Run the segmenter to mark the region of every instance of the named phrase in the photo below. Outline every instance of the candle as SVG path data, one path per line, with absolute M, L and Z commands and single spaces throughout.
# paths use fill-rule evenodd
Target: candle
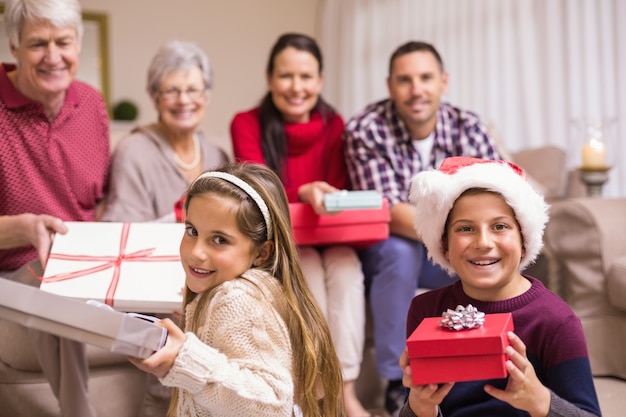
M 595 138 L 591 138 L 587 144 L 582 147 L 582 168 L 589 169 L 606 168 L 606 149 L 603 142 Z

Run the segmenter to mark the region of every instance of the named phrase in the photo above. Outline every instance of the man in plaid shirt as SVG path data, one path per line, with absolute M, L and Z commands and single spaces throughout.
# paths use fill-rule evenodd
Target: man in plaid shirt
M 413 207 L 408 201 L 410 180 L 418 172 L 437 168 L 447 156 L 468 156 L 487 159 L 501 159 L 496 144 L 477 115 L 441 102 L 441 96 L 446 93 L 448 76 L 444 69 L 440 55 L 432 45 L 422 42 L 411 41 L 399 47 L 390 57 L 388 82 L 389 98 L 370 105 L 350 120 L 345 129 L 346 160 L 352 188 L 356 190 L 378 190 L 389 200 L 391 214 L 390 235 L 388 239 L 362 251 L 361 256 L 374 324 L 374 339 L 378 372 L 380 376 L 388 380 L 385 409 L 393 416 L 398 413 L 407 393 L 401 383 L 402 373 L 398 361 L 405 347 L 406 333 L 405 325 L 408 308 L 417 288 L 436 288 L 452 284 L 457 278 L 452 278 L 428 260 L 426 250 L 413 226 Z

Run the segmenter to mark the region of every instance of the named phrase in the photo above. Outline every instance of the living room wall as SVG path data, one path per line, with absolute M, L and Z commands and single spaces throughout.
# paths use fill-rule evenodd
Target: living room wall
M 147 68 L 152 57 L 162 44 L 171 40 L 183 40 L 195 42 L 206 51 L 213 66 L 215 81 L 210 104 L 202 129 L 230 154 L 229 123 L 236 112 L 254 107 L 266 90 L 264 72 L 267 57 L 272 44 L 280 34 L 289 31 L 297 31 L 314 36 L 320 0 L 179 0 L 175 2 L 162 0 L 81 0 L 83 11 L 105 13 L 108 17 L 109 46 L 110 100 L 113 104 L 122 99 L 130 99 L 139 105 L 139 118 L 136 122 L 141 124 L 156 121 L 156 111 L 145 90 Z

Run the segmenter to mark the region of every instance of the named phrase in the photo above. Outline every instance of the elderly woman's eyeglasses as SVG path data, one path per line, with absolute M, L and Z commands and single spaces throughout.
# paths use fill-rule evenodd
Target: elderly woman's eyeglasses
M 168 101 L 174 101 L 180 98 L 183 93 L 191 100 L 196 100 L 200 98 L 203 98 L 207 90 L 206 88 L 202 89 L 196 88 L 190 88 L 183 90 L 176 88 L 172 88 L 165 90 L 160 90 L 159 93 L 160 97 Z

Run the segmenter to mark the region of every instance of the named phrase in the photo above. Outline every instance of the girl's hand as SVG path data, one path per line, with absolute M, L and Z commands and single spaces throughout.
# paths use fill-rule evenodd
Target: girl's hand
M 164 377 L 169 371 L 173 365 L 178 353 L 186 338 L 184 333 L 171 319 L 167 318 L 157 323 L 166 329 L 168 333 L 166 344 L 162 348 L 146 359 L 132 358 L 128 358 L 131 363 L 141 370 L 153 374 L 159 378 Z
M 412 380 L 412 372 L 408 356 L 408 350 L 405 348 L 400 359 L 399 364 L 403 371 L 403 377 L 402 381 L 404 386 L 410 388 L 408 403 L 414 414 L 420 417 L 436 417 L 438 414 L 438 406 L 453 387 L 454 383 L 418 385 L 413 385 Z
M 329 214 L 324 204 L 324 194 L 340 191 L 338 189 L 323 181 L 315 181 L 302 185 L 298 190 L 298 197 L 300 201 L 311 204 L 315 212 L 320 215 Z
M 505 390 L 501 390 L 496 388 L 491 385 L 485 385 L 484 389 L 487 393 L 500 400 L 505 402 L 518 409 L 526 411 L 533 417 L 544 417 L 548 415 L 550 404 L 550 392 L 539 380 L 532 365 L 529 361 L 526 355 L 526 346 L 519 337 L 512 332 L 508 332 L 508 336 L 511 346 L 506 347 L 506 353 L 510 359 L 505 363 L 509 374 L 509 378 Z

